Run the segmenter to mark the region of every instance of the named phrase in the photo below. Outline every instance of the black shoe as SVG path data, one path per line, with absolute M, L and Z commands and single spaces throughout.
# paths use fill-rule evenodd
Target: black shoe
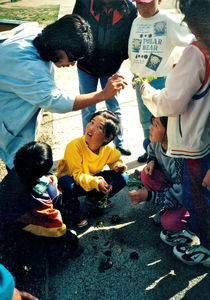
M 138 160 L 139 163 L 143 163 L 147 162 L 147 153 L 142 154 L 144 155 L 139 156 L 137 160 Z
M 131 151 L 127 148 L 127 149 L 120 146 L 115 147 L 120 151 L 122 155 L 127 155 L 127 156 L 131 155 Z
M 166 209 L 165 208 L 161 208 L 152 218 L 153 223 L 158 226 L 162 225 L 161 224 L 161 217 L 166 211 Z

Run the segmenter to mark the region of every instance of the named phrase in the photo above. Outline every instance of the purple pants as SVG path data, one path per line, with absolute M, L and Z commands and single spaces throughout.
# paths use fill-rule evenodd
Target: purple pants
M 190 217 L 188 223 L 189 228 L 199 237 L 201 244 L 205 247 L 210 250 L 210 192 L 207 188 L 202 186 L 202 182 L 205 175 L 207 171 L 210 167 L 210 154 L 202 158 L 198 159 L 185 159 L 184 162 L 184 204 L 190 213 Z
M 167 210 L 161 217 L 161 223 L 164 229 L 168 231 L 176 232 L 185 229 L 187 221 L 189 214 L 185 207 L 180 207 L 182 208 Z M 170 186 L 170 185 L 166 179 L 164 174 L 159 170 L 157 169 L 156 168 L 151 176 L 147 176 L 143 170 L 141 173 L 141 179 L 143 184 L 147 190 L 152 191 L 162 191 Z

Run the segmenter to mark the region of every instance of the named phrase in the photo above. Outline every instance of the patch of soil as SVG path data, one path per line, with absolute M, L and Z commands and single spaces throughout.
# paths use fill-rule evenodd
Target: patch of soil
M 40 141 L 48 143 L 52 148 L 53 144 L 53 117 L 52 113 L 48 112 L 44 112 L 43 115 L 42 122 L 38 138 L 37 140 Z

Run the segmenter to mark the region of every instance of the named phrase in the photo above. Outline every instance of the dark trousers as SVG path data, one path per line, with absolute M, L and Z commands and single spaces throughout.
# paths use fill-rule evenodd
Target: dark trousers
M 78 212 L 80 208 L 80 203 L 78 199 L 79 196 L 85 196 L 89 199 L 96 199 L 96 201 L 98 201 L 104 197 L 104 193 L 96 191 L 95 189 L 91 191 L 86 191 L 80 186 L 76 184 L 73 178 L 73 177 L 67 175 L 60 178 L 59 177 L 58 183 L 63 195 L 63 200 L 64 206 L 67 206 L 74 213 Z M 128 181 L 128 174 L 126 173 L 116 173 L 115 171 L 111 170 L 105 170 L 94 175 L 97 176 L 101 176 L 105 179 L 107 183 L 112 185 L 112 191 L 109 193 L 108 198 L 110 198 L 120 191 L 127 183 Z
M 210 153 L 207 156 L 200 159 L 185 159 L 184 170 L 184 204 L 185 208 L 189 211 L 190 217 L 188 221 L 188 225 L 191 230 L 199 237 L 202 245 L 210 250 L 210 192 L 207 188 L 202 186 L 202 182 L 205 175 L 209 167 L 210 157 Z

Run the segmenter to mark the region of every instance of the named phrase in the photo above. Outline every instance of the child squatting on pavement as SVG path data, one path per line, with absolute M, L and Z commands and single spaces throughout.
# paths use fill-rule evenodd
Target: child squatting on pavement
M 77 250 L 78 244 L 78 239 L 76 233 L 68 229 L 63 222 L 61 214 L 59 210 L 54 208 L 54 204 L 58 201 L 61 196 L 57 186 L 57 178 L 53 175 L 48 175 L 53 163 L 51 147 L 47 144 L 42 142 L 30 142 L 19 149 L 15 156 L 14 167 L 6 176 L 0 184 L 0 212 L 1 224 L 4 229 L 5 238 L 10 229 L 20 230 L 40 237 L 52 244 L 56 243 L 61 255 L 65 252 L 72 254 Z M 56 253 L 49 253 L 49 257 L 53 258 Z
M 86 127 L 85 134 L 81 137 L 72 140 L 66 147 L 63 159 L 59 161 L 57 172 L 58 182 L 62 192 L 64 205 L 69 207 L 74 223 L 78 227 L 82 227 L 87 225 L 86 217 L 97 212 L 99 207 L 104 206 L 104 199 L 105 201 L 105 207 L 112 205 L 112 201 L 109 199 L 122 189 L 128 181 L 128 175 L 126 172 L 126 167 L 121 159 L 121 155 L 120 151 L 116 149 L 115 145 L 109 143 L 120 133 L 120 124 L 118 118 L 113 112 L 105 110 L 94 113 Z M 86 196 L 87 215 L 82 212 L 78 198 L 81 194 Z M 103 170 L 107 164 L 110 170 Z
M 189 1 L 183 0 L 176 1 L 180 9 L 184 16 L 184 20 L 188 25 L 197 40 L 187 47 L 185 49 L 180 59 L 174 68 L 167 77 L 165 88 L 161 90 L 157 90 L 145 82 L 140 86 L 140 90 L 142 97 L 144 103 L 154 116 L 158 117 L 163 116 L 168 116 L 168 125 L 167 130 L 168 144 L 167 155 L 174 157 L 184 158 L 183 189 L 183 204 L 190 215 L 187 222 L 188 228 L 198 236 L 200 240 L 200 244 L 196 245 L 180 244 L 176 235 L 173 242 L 178 244 L 174 246 L 173 251 L 177 258 L 189 265 L 203 264 L 205 266 L 210 266 L 210 214 L 210 146 L 209 142 L 210 114 L 210 91 L 209 87 L 210 73 L 210 64 L 209 60 L 210 48 L 210 20 L 209 16 L 210 6 L 210 0 L 193 0 Z

